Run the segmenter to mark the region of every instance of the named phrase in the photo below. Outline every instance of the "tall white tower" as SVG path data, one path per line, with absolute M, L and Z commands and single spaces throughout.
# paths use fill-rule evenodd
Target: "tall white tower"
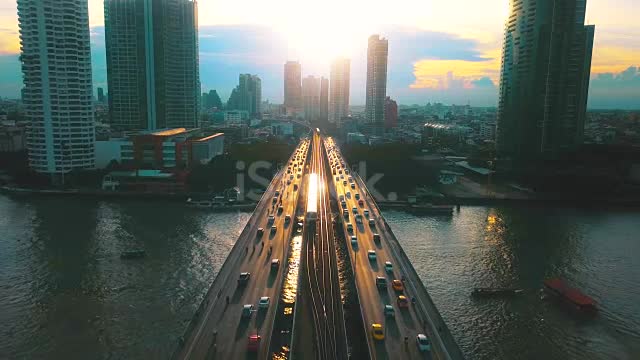
M 95 163 L 95 130 L 92 99 L 92 84 L 87 0 L 17 0 L 21 47 L 21 58 L 25 89 L 24 94 L 25 113 L 29 122 L 27 142 L 30 166 L 37 172 L 52 174 L 63 174 L 74 169 L 92 169 Z

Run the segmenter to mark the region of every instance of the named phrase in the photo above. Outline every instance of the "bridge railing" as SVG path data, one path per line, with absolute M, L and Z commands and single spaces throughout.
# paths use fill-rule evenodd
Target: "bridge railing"
M 364 196 L 370 208 L 375 209 L 377 215 L 376 220 L 384 225 L 383 229 L 385 233 L 384 238 L 390 246 L 395 258 L 399 260 L 404 272 L 410 280 L 409 283 L 417 297 L 417 301 L 420 305 L 421 311 L 426 318 L 431 328 L 432 333 L 435 338 L 435 342 L 447 359 L 464 359 L 462 353 L 437 309 L 433 301 L 408 257 L 387 222 L 378 206 L 376 201 L 367 188 L 366 185 L 357 172 L 351 172 L 354 179 L 362 190 L 364 190 Z M 422 302 L 422 299 L 426 299 L 427 305 Z M 419 282 L 419 287 L 414 284 L 415 281 Z

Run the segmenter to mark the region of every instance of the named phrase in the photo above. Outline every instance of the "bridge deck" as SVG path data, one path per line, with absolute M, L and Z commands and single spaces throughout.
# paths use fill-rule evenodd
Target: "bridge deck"
M 258 334 L 261 338 L 260 343 L 255 355 L 259 358 L 267 358 L 275 313 L 285 271 L 286 254 L 295 220 L 294 216 L 297 204 L 297 191 L 294 186 L 300 188 L 302 177 L 298 178 L 296 169 L 290 184 L 286 184 L 290 177 L 286 166 L 274 177 L 226 260 L 184 335 L 184 341 L 173 354 L 173 358 L 182 359 L 229 359 L 244 358 L 248 352 L 248 336 Z M 306 163 L 309 141 L 303 140 L 287 163 L 291 165 L 299 149 L 302 153 L 302 162 Z M 253 304 L 254 310 L 249 318 L 241 317 L 244 304 Z M 238 279 L 240 272 L 248 272 L 252 275 L 246 285 L 240 285 Z M 258 300 L 267 295 L 271 301 L 266 309 L 258 309 Z M 280 259 L 280 266 L 276 269 L 271 267 L 271 259 Z M 273 215 L 276 232 L 270 230 L 272 224 L 268 222 L 269 215 Z M 281 193 L 275 205 L 273 199 L 277 190 Z M 258 236 L 258 228 L 264 228 L 263 236 Z M 285 215 L 290 215 L 292 220 L 285 222 Z M 283 209 L 278 211 L 280 204 Z
M 332 140 L 328 138 L 328 155 L 336 171 L 333 180 L 337 196 L 344 195 L 348 217 L 341 214 L 344 226 L 345 238 L 349 240 L 353 234 L 357 237 L 357 245 L 347 244 L 358 290 L 369 351 L 373 359 L 429 359 L 462 359 L 462 354 L 450 334 L 413 267 L 384 219 L 373 198 L 358 175 L 353 173 L 344 174 L 345 167 L 337 168 L 344 160 Z M 431 342 L 431 352 L 421 352 L 416 343 L 416 336 L 420 333 L 426 334 Z M 370 329 L 373 323 L 383 324 L 385 340 L 375 340 Z M 404 275 L 404 291 L 395 291 L 391 285 L 393 279 L 401 280 Z M 409 301 L 408 308 L 400 307 L 397 300 L 402 293 Z M 395 315 L 386 317 L 382 307 L 387 304 L 393 307 Z M 384 277 L 388 283 L 379 289 L 376 285 L 376 276 Z M 364 214 L 365 208 L 374 221 L 372 225 Z M 372 249 L 377 257 L 371 260 L 368 253 Z M 391 262 L 392 269 L 384 269 L 387 261 Z M 362 222 L 356 222 L 356 214 L 362 215 Z M 347 223 L 351 223 L 353 230 L 348 232 Z M 379 241 L 374 241 L 374 234 L 379 234 Z M 353 187 L 348 177 L 353 176 Z M 408 344 L 404 343 L 404 337 L 408 337 Z M 415 304 L 411 304 L 412 297 L 416 299 Z M 363 199 L 363 204 L 359 205 L 359 199 Z

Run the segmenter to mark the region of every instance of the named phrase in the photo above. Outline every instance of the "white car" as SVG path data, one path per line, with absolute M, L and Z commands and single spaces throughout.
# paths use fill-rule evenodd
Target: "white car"
M 369 250 L 368 253 L 368 259 L 372 261 L 374 261 L 378 258 L 377 257 L 375 250 Z
M 393 272 L 393 266 L 391 262 L 390 261 L 386 261 L 384 267 L 385 267 L 385 271 L 389 272 Z
M 431 348 L 430 341 L 426 335 L 424 334 L 418 334 L 416 337 L 416 342 L 419 350 L 423 352 L 431 351 L 430 350 Z
M 351 241 L 352 247 L 356 248 L 358 246 L 357 237 L 354 235 L 351 236 Z
M 264 297 L 261 297 L 258 303 L 258 307 L 264 309 L 268 308 L 270 303 L 270 298 L 266 296 L 262 296 Z

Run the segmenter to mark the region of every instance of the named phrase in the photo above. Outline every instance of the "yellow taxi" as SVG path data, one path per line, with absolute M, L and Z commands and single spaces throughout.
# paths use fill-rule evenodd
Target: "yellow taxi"
M 383 325 L 378 323 L 373 323 L 371 327 L 372 335 L 375 340 L 384 340 L 385 334 L 384 336 L 384 332 Z

